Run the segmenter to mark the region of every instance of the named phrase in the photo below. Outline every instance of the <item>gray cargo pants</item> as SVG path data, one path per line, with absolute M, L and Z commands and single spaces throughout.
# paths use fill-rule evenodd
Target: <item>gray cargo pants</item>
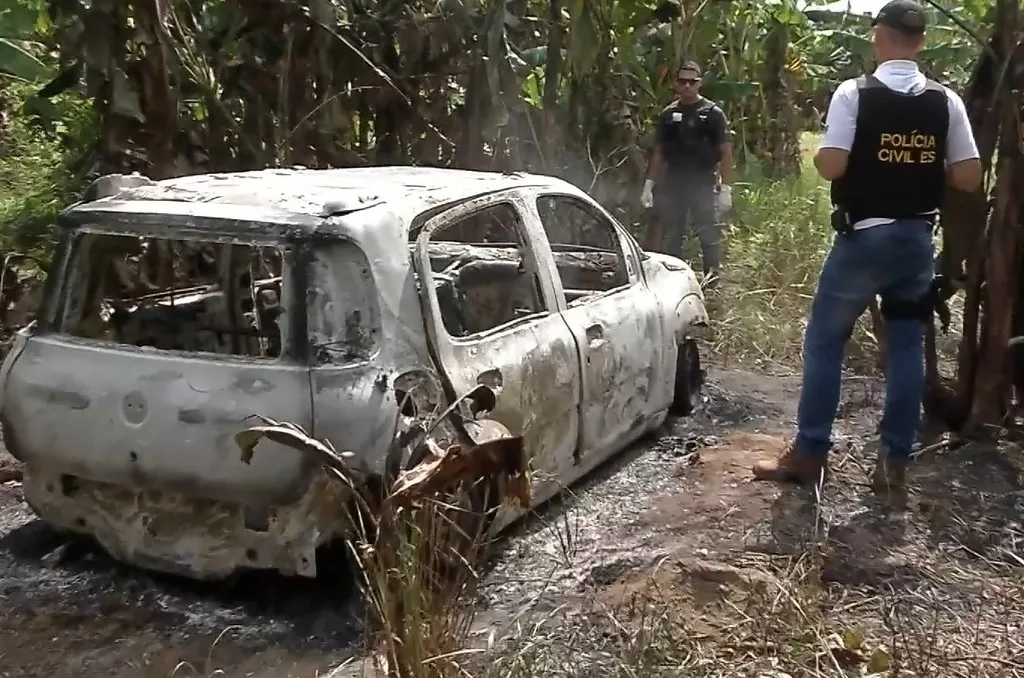
M 667 179 L 655 186 L 654 199 L 654 209 L 660 227 L 662 251 L 673 256 L 680 256 L 684 237 L 695 232 L 701 245 L 704 274 L 720 271 L 722 252 L 722 228 L 719 222 L 716 206 L 716 189 L 713 183 Z M 654 242 L 652 246 L 657 248 L 660 243 Z

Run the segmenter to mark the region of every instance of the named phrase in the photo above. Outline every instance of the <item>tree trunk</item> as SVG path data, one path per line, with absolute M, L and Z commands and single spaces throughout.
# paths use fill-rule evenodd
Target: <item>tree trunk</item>
M 559 85 L 561 78 L 561 52 L 563 40 L 563 31 L 561 21 L 561 0 L 549 0 L 549 27 L 544 74 L 544 89 L 542 102 L 543 118 L 542 138 L 546 140 L 552 140 L 552 135 L 558 133 L 556 114 L 558 102 Z M 545 167 L 550 168 L 550 159 L 543 148 L 537 148 L 537 153 L 543 160 Z
M 993 90 L 989 100 L 996 119 L 981 127 L 985 135 L 978 142 L 991 144 L 998 128 L 999 151 L 995 169 L 995 202 L 989 225 L 986 257 L 983 268 L 975 262 L 973 276 L 984 275 L 983 283 L 969 290 L 968 309 L 982 305 L 980 330 L 977 337 L 966 332 L 962 341 L 962 359 L 965 350 L 972 360 L 962 360 L 962 366 L 970 371 L 961 377 L 961 384 L 972 384 L 970 420 L 973 425 L 1000 425 L 1009 413 L 1013 382 L 1008 342 L 1014 325 L 1020 323 L 1019 295 L 1021 230 L 1024 211 L 1020 187 L 1024 182 L 1024 167 L 1019 150 L 1022 106 L 1021 88 L 1024 78 L 1021 74 L 1022 56 L 1019 0 L 999 0 L 997 6 L 997 34 L 991 45 L 999 60 L 986 69 L 979 68 L 976 74 L 992 80 Z
M 779 178 L 800 175 L 800 150 L 796 108 L 794 104 L 787 70 L 790 30 L 787 24 L 776 21 L 768 33 L 763 81 L 767 117 L 764 134 L 764 149 L 772 160 L 767 169 L 772 177 Z
M 142 108 L 146 123 L 145 130 L 147 153 L 150 164 L 149 175 L 157 180 L 175 175 L 175 159 L 174 141 L 178 135 L 177 112 L 177 102 L 171 87 L 168 59 L 169 48 L 164 13 L 160 0 L 137 0 L 134 5 L 140 31 L 144 36 L 144 47 L 140 70 Z

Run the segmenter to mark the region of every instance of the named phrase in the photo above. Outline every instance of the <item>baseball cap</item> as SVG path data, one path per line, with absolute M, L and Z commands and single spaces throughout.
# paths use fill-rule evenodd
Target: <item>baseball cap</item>
M 913 0 L 891 0 L 880 9 L 872 22 L 872 26 L 883 25 L 908 35 L 917 35 L 925 32 L 926 22 L 923 6 Z

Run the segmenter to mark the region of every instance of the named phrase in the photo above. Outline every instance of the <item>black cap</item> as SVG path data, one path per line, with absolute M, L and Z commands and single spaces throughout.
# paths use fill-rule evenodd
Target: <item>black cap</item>
M 690 60 L 692 61 L 685 61 L 677 70 L 677 76 L 684 71 L 688 72 L 692 72 L 699 78 L 701 75 L 701 70 L 697 62 Z
M 926 25 L 925 13 L 923 7 L 913 0 L 891 0 L 880 9 L 872 22 L 872 26 L 883 25 L 908 35 L 918 35 L 924 33 Z

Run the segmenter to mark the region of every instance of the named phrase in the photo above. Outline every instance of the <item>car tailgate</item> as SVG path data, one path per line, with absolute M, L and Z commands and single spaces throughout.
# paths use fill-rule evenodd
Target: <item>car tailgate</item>
M 4 422 L 8 443 L 30 469 L 34 466 L 56 472 L 132 487 L 144 487 L 244 503 L 283 503 L 300 497 L 308 482 L 313 467 L 297 452 L 271 442 L 261 443 L 249 465 L 243 462 L 233 438 L 254 414 L 311 427 L 310 374 L 305 366 L 230 358 L 213 358 L 99 346 L 93 343 L 62 339 L 59 334 L 31 337 L 10 371 L 5 390 Z

